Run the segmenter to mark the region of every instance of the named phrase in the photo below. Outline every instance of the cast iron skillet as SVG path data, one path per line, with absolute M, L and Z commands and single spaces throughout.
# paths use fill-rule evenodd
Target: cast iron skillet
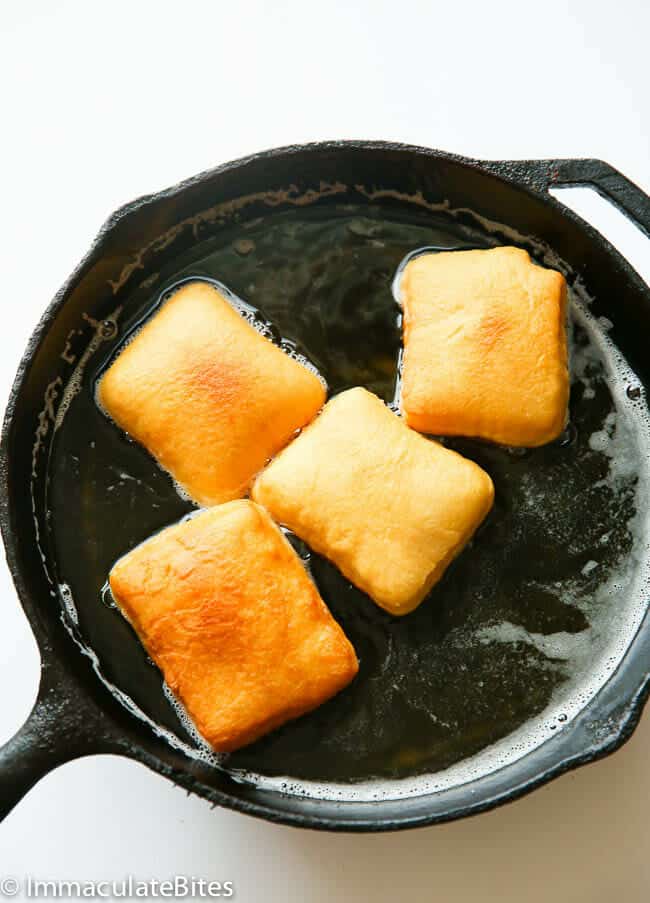
M 294 826 L 336 830 L 374 831 L 420 826 L 470 815 L 515 798 L 571 768 L 612 752 L 632 734 L 650 689 L 650 622 L 646 616 L 619 668 L 583 711 L 557 735 L 514 763 L 461 786 L 405 799 L 368 802 L 336 802 L 291 796 L 233 780 L 227 773 L 186 757 L 129 714 L 103 686 L 65 628 L 39 553 L 37 526 L 42 512 L 32 510 L 32 483 L 44 480 L 44 467 L 69 355 L 66 351 L 83 314 L 101 322 L 135 282 L 189 248 L 201 228 L 219 228 L 219 218 L 202 212 L 249 196 L 248 215 L 268 209 L 269 192 L 286 190 L 310 203 L 357 202 L 378 187 L 471 211 L 545 241 L 600 298 L 616 299 L 614 339 L 646 385 L 650 378 L 646 339 L 650 325 L 650 290 L 602 236 L 548 194 L 548 187 L 587 185 L 611 200 L 650 237 L 650 201 L 642 191 L 606 163 L 595 160 L 480 162 L 426 149 L 376 142 L 334 142 L 268 151 L 209 171 L 163 192 L 134 201 L 111 215 L 85 258 L 48 307 L 25 352 L 9 399 L 0 448 L 0 520 L 10 571 L 41 651 L 41 681 L 37 701 L 25 725 L 0 751 L 0 812 L 5 815 L 39 778 L 59 764 L 87 754 L 112 753 L 127 755 L 216 804 Z M 282 209 L 286 195 L 277 194 L 276 205 Z M 337 185 L 335 197 L 322 187 Z

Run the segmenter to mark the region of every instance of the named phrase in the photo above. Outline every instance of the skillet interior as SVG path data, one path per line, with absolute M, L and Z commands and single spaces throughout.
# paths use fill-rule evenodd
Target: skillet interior
M 244 213 L 226 216 L 227 222 L 209 216 L 169 235 L 141 256 L 142 267 L 129 269 L 132 251 L 148 244 L 133 223 L 141 217 L 140 225 L 164 233 L 164 226 L 188 215 L 188 209 L 179 210 L 179 198 L 162 199 L 153 205 L 160 215 L 156 217 L 153 209 L 142 208 L 107 235 L 109 252 L 97 258 L 74 291 L 55 322 L 37 359 L 41 364 L 40 383 L 34 378 L 39 366 L 31 373 L 32 400 L 36 414 L 45 410 L 45 424 L 54 415 L 62 386 L 80 357 L 96 327 L 82 313 L 97 321 L 107 317 L 121 303 L 127 304 L 121 320 L 121 334 L 104 342 L 86 370 L 87 387 L 113 346 L 163 288 L 185 270 L 193 275 L 217 275 L 246 297 L 249 276 L 261 282 L 256 289 L 264 300 L 264 311 L 284 335 L 298 341 L 323 369 L 333 389 L 361 381 L 385 396 L 392 394 L 393 372 L 390 362 L 394 362 L 399 336 L 390 298 L 384 297 L 377 311 L 368 305 L 368 298 L 378 296 L 378 283 L 387 284 L 393 267 L 404 251 L 420 244 L 429 244 L 445 236 L 430 230 L 442 228 L 448 241 L 461 239 L 479 245 L 486 240 L 474 226 L 469 233 L 464 227 L 473 221 L 462 216 L 460 224 L 421 210 L 414 216 L 412 204 L 400 198 L 383 197 L 380 205 L 368 210 L 366 194 L 354 189 L 328 192 L 327 188 L 313 208 L 279 202 L 271 218 L 280 232 L 285 222 L 302 224 L 293 240 L 296 259 L 304 259 L 304 243 L 312 223 L 337 220 L 331 230 L 339 236 L 338 246 L 347 248 L 347 259 L 328 260 L 321 273 L 322 293 L 307 303 L 296 289 L 295 294 L 272 284 L 283 280 L 291 250 L 285 236 L 281 254 L 278 250 L 279 236 L 264 249 L 264 235 L 269 233 L 267 222 L 246 230 L 256 243 L 256 254 L 242 257 L 232 250 L 232 241 L 242 230 L 244 221 L 249 223 L 262 214 L 268 217 L 268 196 L 247 206 Z M 373 735 L 370 743 L 363 731 L 363 716 L 372 719 L 372 705 L 367 704 L 368 685 L 361 682 L 348 696 L 347 708 L 332 707 L 282 732 L 241 754 L 235 764 L 272 773 L 290 772 L 299 777 L 336 778 L 365 777 L 371 774 L 410 775 L 444 766 L 480 748 L 542 708 L 554 686 L 562 678 L 562 668 L 551 670 L 527 649 L 514 646 L 505 648 L 502 661 L 495 665 L 494 655 L 473 655 L 473 670 L 461 682 L 452 678 L 459 673 L 457 658 L 444 661 L 433 688 L 437 699 L 446 708 L 422 713 L 405 705 L 392 714 L 387 737 Z M 62 549 L 67 546 L 69 566 L 76 570 L 74 581 L 68 572 L 60 576 L 80 585 L 74 595 L 81 617 L 81 634 L 94 636 L 92 645 L 99 653 L 104 637 L 109 637 L 106 653 L 113 642 L 133 642 L 116 614 L 98 603 L 98 580 L 112 560 L 126 548 L 187 510 L 170 489 L 168 477 L 156 471 L 146 455 L 130 445 L 102 420 L 88 427 L 103 432 L 101 448 L 107 451 L 74 464 L 74 441 L 94 441 L 90 434 L 67 428 L 76 421 L 89 426 L 93 414 L 83 403 L 90 397 L 87 390 L 73 400 L 54 444 L 52 460 L 56 476 L 46 493 L 44 465 L 49 456 L 51 428 L 35 452 L 37 512 L 45 528 L 46 497 L 52 502 L 54 535 L 62 538 L 58 554 L 62 561 Z M 468 602 L 476 574 L 456 566 L 439 595 L 441 604 L 423 606 L 420 614 L 396 623 L 379 612 L 359 594 L 340 583 L 334 570 L 321 561 L 314 561 L 314 570 L 329 604 L 345 624 L 365 661 L 377 664 L 386 660 L 388 644 L 399 648 L 402 642 L 417 645 L 423 636 L 435 640 L 438 651 L 441 642 L 477 614 Z M 514 214 L 513 195 L 520 197 L 516 220 L 508 220 L 522 231 L 548 238 L 543 229 L 552 223 L 552 239 L 561 234 L 559 217 L 550 215 L 546 204 L 453 161 L 412 158 L 410 168 L 400 167 L 399 152 L 384 149 L 372 157 L 384 167 L 383 177 L 372 184 L 397 186 L 400 192 L 413 193 L 414 170 L 423 167 L 415 176 L 417 187 L 432 201 L 450 200 L 452 206 L 467 206 L 493 218 L 507 219 L 502 213 Z M 517 603 L 519 565 L 506 544 L 513 536 L 512 510 L 502 511 L 488 523 L 470 555 L 475 555 L 474 563 L 488 579 L 481 582 L 481 594 L 488 597 L 480 612 L 492 620 L 507 611 L 509 621 L 522 616 L 521 597 Z M 585 518 L 585 506 L 575 506 L 573 529 L 586 540 L 577 554 L 558 554 L 558 548 L 547 548 L 544 556 L 544 538 L 520 523 L 529 562 L 536 561 L 536 579 L 554 581 L 594 557 L 590 548 L 589 518 Z M 529 618 L 527 626 L 542 633 L 563 630 L 574 634 L 586 625 L 581 610 L 561 604 L 544 590 L 524 607 L 523 618 Z M 252 164 L 258 179 L 279 187 L 288 182 L 266 180 L 270 169 L 279 169 L 278 178 L 291 170 L 294 183 L 301 171 L 304 179 L 295 189 L 295 196 L 305 198 L 304 191 L 320 185 L 334 161 L 329 152 L 286 160 L 270 158 L 264 168 Z M 577 439 L 567 445 L 537 452 L 536 468 L 548 468 L 543 472 L 566 480 L 568 459 L 576 461 L 593 426 L 597 425 L 610 404 L 605 386 L 602 395 L 584 416 L 595 418 L 593 423 L 579 423 Z M 530 472 L 530 458 L 517 458 L 480 444 L 458 442 L 456 446 L 481 462 L 505 485 Z M 619 282 L 615 316 L 610 305 L 606 309 L 615 325 L 614 336 L 617 341 L 630 337 L 624 346 L 627 355 L 640 372 L 633 322 L 645 309 L 633 304 L 634 285 L 629 285 L 623 294 Z M 133 695 L 138 685 L 159 686 L 157 674 L 135 652 L 116 682 Z M 358 167 L 363 161 L 363 153 L 342 152 L 336 168 L 339 186 L 358 185 Z M 157 720 L 177 730 L 173 716 L 159 690 L 157 697 L 145 693 L 144 708 Z M 607 297 L 607 281 L 611 281 L 617 267 L 601 257 L 600 279 L 592 278 L 598 303 Z M 323 305 L 331 304 L 332 296 L 336 300 L 328 328 L 328 344 L 318 346 L 313 334 L 322 328 Z M 209 184 L 187 188 L 181 198 L 186 202 L 192 194 L 203 210 L 211 203 Z M 501 558 L 506 568 L 501 574 L 497 593 L 494 570 L 489 566 L 495 542 L 509 552 Z M 400 222 L 391 236 L 372 234 L 373 227 L 359 218 L 360 213 L 376 218 L 379 223 Z M 125 466 L 126 480 L 109 474 L 113 455 L 127 454 L 129 468 L 136 468 L 135 474 Z M 600 477 L 597 456 L 586 470 L 575 468 L 575 479 L 580 471 L 584 489 Z M 130 725 L 143 745 L 157 750 L 161 741 L 151 735 L 148 728 Z M 440 724 L 451 705 L 456 716 L 465 715 L 457 730 L 446 730 Z M 625 552 L 625 532 L 603 552 L 613 558 Z M 350 717 L 350 711 L 356 712 L 357 726 L 351 733 L 345 722 L 338 742 L 335 728 Z M 225 778 L 197 765 L 204 779 L 218 786 Z M 203 251 L 211 254 L 211 260 L 196 261 L 196 249 L 189 250 L 198 237 Z M 50 387 L 50 410 L 43 408 L 43 394 L 37 395 L 46 378 Z M 396 672 L 401 680 L 412 671 L 411 662 L 400 664 L 397 652 Z M 397 699 L 413 698 L 415 673 L 404 684 L 404 695 Z M 46 619 L 56 621 L 58 613 L 50 600 L 42 609 Z M 102 546 L 99 528 L 107 524 L 111 543 Z M 122 227 L 128 224 L 121 253 L 115 243 Z M 366 209 L 340 210 L 341 204 L 361 202 Z M 479 680 L 492 674 L 484 693 L 476 692 Z M 591 247 L 592 255 L 582 257 L 583 268 L 593 257 L 593 249 L 583 234 L 583 247 Z M 567 233 L 581 231 L 569 219 L 563 224 Z M 380 666 L 366 675 L 368 683 L 379 676 Z M 99 655 L 103 665 L 111 669 L 111 655 Z M 334 243 L 312 265 L 321 266 Z M 101 704 L 115 712 L 111 702 L 100 693 Z M 492 191 L 476 192 L 476 179 Z M 101 512 L 97 533 L 92 533 L 97 511 Z M 346 619 L 349 610 L 354 610 L 354 628 Z M 571 262 L 556 240 L 553 247 Z M 237 792 L 244 797 L 256 792 L 248 788 Z M 144 523 L 141 511 L 148 510 L 151 518 Z M 160 507 L 151 505 L 153 489 Z M 498 195 L 501 216 L 493 209 Z M 317 304 L 321 312 L 320 325 L 314 312 Z M 127 513 L 131 505 L 137 515 L 130 519 Z M 245 178 L 238 181 L 240 191 L 245 189 Z M 113 485 L 111 501 L 107 502 L 109 485 Z M 474 189 L 470 199 L 462 189 Z M 375 688 L 385 698 L 381 682 Z M 350 347 L 356 354 L 340 354 Z M 265 263 L 257 274 L 255 263 Z M 473 698 L 475 705 L 468 708 L 467 701 Z M 416 233 L 427 238 L 416 242 Z M 127 478 L 136 475 L 141 484 Z M 342 182 L 347 166 L 349 177 Z M 384 248 L 372 243 L 384 241 Z M 165 756 L 176 755 L 165 749 Z M 218 196 L 224 197 L 222 184 Z M 560 501 L 568 503 L 570 494 Z M 582 414 L 576 411 L 578 421 Z
M 476 753 L 535 718 L 581 669 L 596 667 L 603 623 L 616 599 L 592 600 L 629 552 L 631 537 L 627 524 L 633 512 L 634 477 L 617 486 L 597 485 L 608 473 L 610 462 L 604 451 L 590 448 L 590 439 L 614 408 L 602 373 L 594 373 L 587 399 L 583 382 L 574 384 L 570 427 L 559 443 L 524 453 L 466 440 L 447 440 L 447 444 L 483 465 L 495 480 L 497 504 L 472 544 L 416 613 L 404 618 L 391 618 L 345 580 L 336 569 L 296 540 L 326 601 L 356 647 L 362 669 L 353 686 L 324 706 L 226 760 L 227 767 L 298 779 L 345 781 L 378 778 L 403 778 L 437 772 Z M 319 366 L 332 394 L 359 383 L 390 401 L 394 395 L 400 340 L 399 314 L 391 293 L 391 278 L 404 254 L 421 245 L 484 247 L 493 237 L 428 216 L 389 214 L 377 206 L 337 207 L 270 215 L 248 227 L 238 224 L 199 246 L 127 300 L 113 337 L 102 343 L 87 364 L 54 440 L 49 471 L 48 552 L 67 601 L 66 624 L 97 654 L 103 674 L 160 725 L 191 741 L 162 690 L 160 673 L 149 664 L 137 639 L 101 588 L 114 561 L 156 531 L 193 510 L 142 449 L 106 420 L 92 399 L 96 379 L 122 342 L 178 278 L 202 276 L 222 279 L 241 297 L 263 304 L 263 314 L 278 332 Z

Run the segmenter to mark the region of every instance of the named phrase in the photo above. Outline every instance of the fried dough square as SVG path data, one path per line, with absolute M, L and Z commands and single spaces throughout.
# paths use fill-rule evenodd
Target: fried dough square
M 245 320 L 213 285 L 198 281 L 184 285 L 171 296 L 118 355 L 98 384 L 98 401 L 111 418 L 131 436 L 143 445 L 197 503 L 207 506 L 245 496 L 253 477 L 291 438 L 295 432 L 311 420 L 324 403 L 326 391 L 319 377 L 272 343 Z
M 260 474 L 253 486 L 252 497 L 312 547 L 335 563 L 344 575 L 390 614 L 402 615 L 414 610 L 470 538 L 492 506 L 494 491 L 491 479 L 478 465 L 411 430 L 373 394 L 359 387 L 340 393 L 327 403 L 319 417 Z
M 527 252 L 512 246 L 491 249 L 421 254 L 407 263 L 401 278 L 400 292 L 403 311 L 403 335 L 404 347 L 400 406 L 408 424 L 416 430 L 436 435 L 461 435 L 486 439 L 503 445 L 533 447 L 549 443 L 561 433 L 566 422 L 569 391 L 566 328 L 566 284 L 562 273 L 533 264 Z
M 264 509 L 247 500 L 237 500 L 202 512 L 162 531 L 121 558 L 110 572 L 110 587 L 116 602 L 133 627 L 174 694 L 181 700 L 200 733 L 216 751 L 228 752 L 249 743 L 287 721 L 313 709 L 348 685 L 359 669 L 354 649 L 328 610 L 294 550 Z

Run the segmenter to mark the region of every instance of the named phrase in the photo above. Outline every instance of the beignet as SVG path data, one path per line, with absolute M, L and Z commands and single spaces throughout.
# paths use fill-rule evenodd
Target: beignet
M 474 463 L 409 429 L 379 398 L 364 389 L 356 387 L 332 398 L 317 419 L 260 474 L 253 485 L 252 497 L 317 551 L 332 560 L 349 580 L 366 592 L 377 604 L 394 615 L 404 615 L 415 608 L 461 550 L 492 506 L 494 490 L 490 477 Z
M 294 550 L 264 510 L 248 500 L 238 500 L 207 510 L 162 531 L 120 559 L 110 572 L 110 586 L 116 602 L 134 628 L 174 694 L 181 700 L 200 733 L 216 751 L 232 751 L 319 705 L 346 686 L 359 670 L 354 649 L 328 610 Z
M 408 425 L 417 430 L 437 435 L 461 435 L 484 438 L 504 445 L 533 447 L 547 443 L 559 436 L 566 422 L 569 391 L 566 330 L 566 282 L 561 273 L 535 265 L 526 251 L 513 247 L 421 254 L 406 264 L 401 280 L 404 348 L 400 405 Z
M 318 377 L 255 330 L 212 285 L 199 281 L 184 285 L 172 295 L 119 354 L 98 383 L 98 401 L 118 425 L 142 444 L 200 505 L 212 505 L 246 495 L 252 478 L 291 438 L 296 431 L 310 421 L 324 403 L 326 391 Z

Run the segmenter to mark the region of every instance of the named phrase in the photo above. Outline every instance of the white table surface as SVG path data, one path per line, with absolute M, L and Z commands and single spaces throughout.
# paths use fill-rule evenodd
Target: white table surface
M 0 23 L 2 320 L 0 331 L 0 397 L 3 406 L 22 349 L 41 311 L 79 259 L 107 214 L 117 205 L 216 164 L 261 148 L 308 140 L 349 137 L 397 139 L 479 157 L 597 156 L 609 161 L 649 191 L 650 125 L 648 50 L 650 7 L 644 0 L 561 2 L 427 2 L 370 0 L 207 2 L 24 2 L 3 4 Z M 92 757 L 62 766 L 36 786 L 0 827 L 0 876 L 87 880 L 187 876 L 234 881 L 237 900 L 512 901 L 647 901 L 650 897 L 650 717 L 646 715 L 632 740 L 613 757 L 566 776 L 515 804 L 460 823 L 397 834 L 369 836 L 329 835 L 280 827 L 209 807 L 141 766 L 117 757 Z M 3 562 L 0 566 L 0 742 L 10 737 L 28 713 L 36 693 L 39 665 L 36 647 Z M 617 243 L 648 280 L 648 242 L 591 192 L 571 191 L 565 197 Z

